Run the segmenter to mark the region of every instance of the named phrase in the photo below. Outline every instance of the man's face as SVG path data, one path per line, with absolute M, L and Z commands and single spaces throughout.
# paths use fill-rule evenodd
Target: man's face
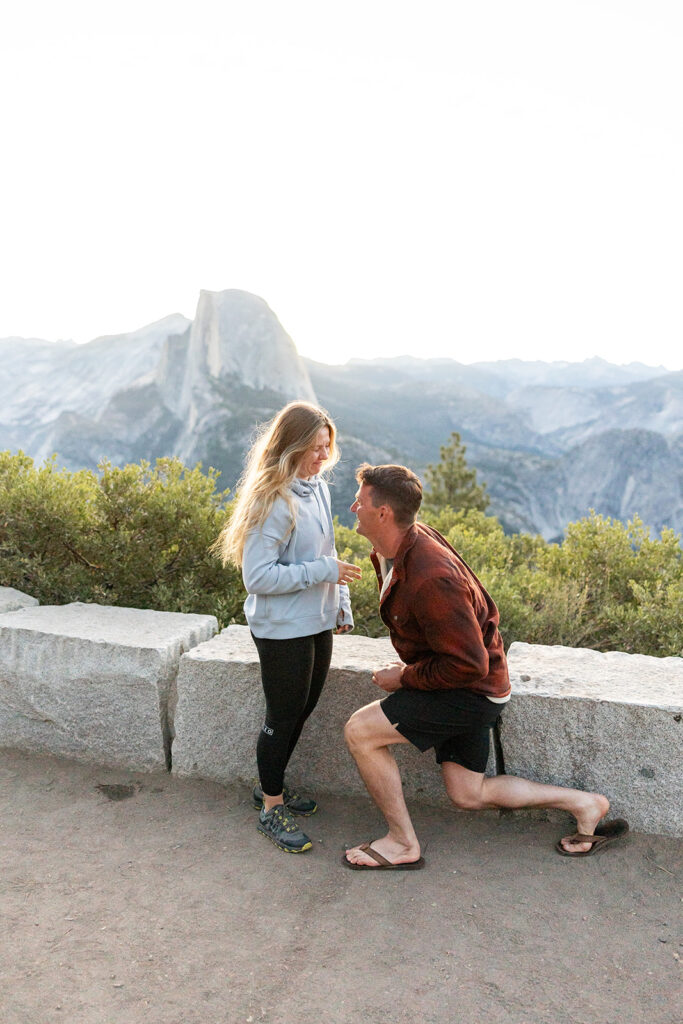
M 350 506 L 350 511 L 356 515 L 357 519 L 356 532 L 370 540 L 374 545 L 380 529 L 380 517 L 383 506 L 374 507 L 373 502 L 373 488 L 363 482 L 356 494 L 354 503 Z

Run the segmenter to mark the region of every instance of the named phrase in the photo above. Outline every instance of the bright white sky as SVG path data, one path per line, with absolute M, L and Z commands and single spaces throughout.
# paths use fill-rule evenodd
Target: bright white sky
M 383 355 L 449 356 L 465 362 L 511 357 L 579 360 L 596 354 L 619 364 L 635 360 L 683 369 L 683 129 L 683 4 L 678 0 L 419 0 L 350 0 L 332 5 L 321 0 L 119 0 L 109 5 L 86 0 L 20 0 L 0 14 L 0 334 L 85 341 L 100 334 L 129 331 L 176 311 L 192 318 L 200 289 L 243 288 L 265 297 L 303 354 L 328 362 Z

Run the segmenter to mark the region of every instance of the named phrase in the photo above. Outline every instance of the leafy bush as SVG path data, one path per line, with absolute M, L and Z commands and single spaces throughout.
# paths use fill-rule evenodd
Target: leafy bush
M 38 469 L 25 454 L 0 453 L 0 551 L 3 585 L 15 587 L 50 605 L 79 601 L 217 615 L 223 625 L 240 617 L 244 594 L 238 572 L 224 569 L 207 550 L 225 520 L 228 493 L 216 492 L 217 473 L 203 474 L 199 465 L 190 471 L 177 458 L 158 459 L 154 468 L 145 462 L 117 468 L 103 461 L 99 475 L 85 470 L 73 473 L 57 469 L 54 457 Z
M 582 620 L 590 635 L 590 645 L 602 650 L 620 650 L 658 655 L 683 655 L 683 553 L 678 536 L 670 529 L 663 530 L 659 538 L 653 538 L 638 516 L 626 524 L 591 512 L 590 516 L 568 526 L 563 545 L 548 545 L 545 567 L 549 579 L 555 583 L 583 587 L 584 601 Z
M 0 453 L 0 583 L 27 592 L 46 604 L 82 601 L 216 615 L 221 625 L 244 621 L 242 607 L 245 596 L 239 572 L 220 563 L 209 551 L 229 512 L 228 492 L 217 492 L 217 472 L 186 468 L 176 459 L 159 459 L 153 467 L 145 462 L 118 468 L 102 462 L 99 473 L 58 471 L 54 458 L 39 468 L 25 454 Z M 638 518 L 626 524 L 594 514 L 569 526 L 560 546 L 526 534 L 506 535 L 498 520 L 475 508 L 455 510 L 448 506 L 425 513 L 424 520 L 441 532 L 475 571 L 498 605 L 505 647 L 515 640 L 660 655 L 683 655 L 683 556 L 678 537 L 669 529 L 654 539 Z M 356 632 L 370 636 L 387 635 L 378 610 L 378 589 L 366 539 L 336 522 L 338 557 L 361 565 L 363 578 L 351 586 Z

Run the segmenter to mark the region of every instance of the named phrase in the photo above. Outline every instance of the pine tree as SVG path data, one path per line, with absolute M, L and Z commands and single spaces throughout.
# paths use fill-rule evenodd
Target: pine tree
M 462 443 L 458 432 L 452 432 L 449 444 L 440 447 L 440 461 L 436 464 L 429 464 L 426 469 L 425 476 L 428 489 L 425 497 L 424 506 L 428 511 L 437 512 L 448 506 L 455 510 L 468 509 L 475 509 L 483 512 L 489 504 L 489 498 L 484 484 L 478 484 L 476 469 L 470 469 L 465 458 L 466 448 Z

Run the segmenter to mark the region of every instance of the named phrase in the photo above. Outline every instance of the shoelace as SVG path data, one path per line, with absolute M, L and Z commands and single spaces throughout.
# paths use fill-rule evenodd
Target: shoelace
M 278 805 L 274 810 L 273 820 L 279 822 L 286 832 L 291 833 L 298 830 L 298 826 Z

